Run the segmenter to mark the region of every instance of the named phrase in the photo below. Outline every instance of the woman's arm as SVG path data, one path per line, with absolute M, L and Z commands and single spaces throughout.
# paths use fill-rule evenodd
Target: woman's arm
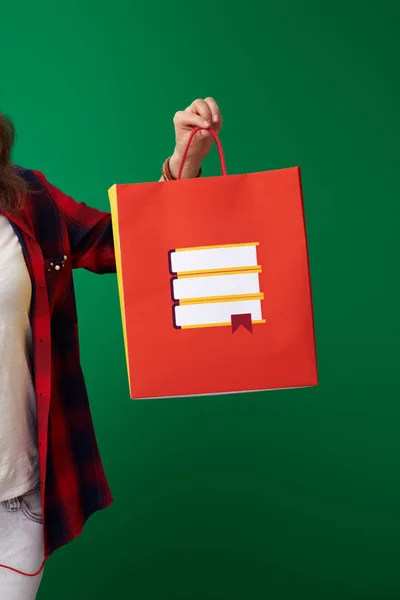
M 39 172 L 35 172 L 36 177 L 40 180 L 49 194 L 56 204 L 66 224 L 70 243 L 72 264 L 73 268 L 82 268 L 99 274 L 112 273 L 116 270 L 112 227 L 110 214 L 90 207 L 82 203 L 77 202 L 47 181 L 43 174 Z

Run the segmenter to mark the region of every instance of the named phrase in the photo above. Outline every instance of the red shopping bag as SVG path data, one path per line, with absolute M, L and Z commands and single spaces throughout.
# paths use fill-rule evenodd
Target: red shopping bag
M 318 384 L 308 255 L 299 167 L 268 172 L 227 176 L 221 143 L 215 134 L 220 156 L 223 176 L 202 179 L 177 181 L 113 186 L 110 191 L 117 260 L 122 316 L 131 395 L 133 399 L 216 394 L 313 386 Z M 194 130 L 188 144 L 187 149 L 198 130 Z

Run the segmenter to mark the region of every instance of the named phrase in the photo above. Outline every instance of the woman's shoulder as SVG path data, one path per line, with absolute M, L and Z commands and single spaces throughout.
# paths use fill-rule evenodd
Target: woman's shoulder
M 12 166 L 14 170 L 18 173 L 18 175 L 24 179 L 28 182 L 33 181 L 40 182 L 44 185 L 46 180 L 45 176 L 39 171 L 34 169 L 30 169 L 17 164 L 13 164 Z
M 28 193 L 31 198 L 35 198 L 35 206 L 37 203 L 37 196 L 40 195 L 48 201 L 54 202 L 55 200 L 52 188 L 44 174 L 39 170 L 23 167 L 19 165 L 13 165 L 13 167 L 21 178 L 27 183 Z

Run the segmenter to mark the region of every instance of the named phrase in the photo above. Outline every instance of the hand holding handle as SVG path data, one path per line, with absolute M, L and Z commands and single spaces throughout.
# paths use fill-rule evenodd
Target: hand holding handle
M 218 150 L 220 159 L 221 171 L 223 176 L 226 176 L 227 174 L 225 159 L 223 150 L 221 142 L 217 134 L 214 130 L 200 127 L 195 127 L 190 135 L 186 146 L 183 154 L 177 177 L 177 181 L 181 179 L 184 167 L 187 157 L 190 146 L 194 136 L 203 129 L 210 132 L 213 136 L 217 145 Z

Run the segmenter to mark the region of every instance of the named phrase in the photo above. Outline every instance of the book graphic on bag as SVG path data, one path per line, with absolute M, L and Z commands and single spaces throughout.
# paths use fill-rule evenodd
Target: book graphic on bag
M 178 329 L 186 329 L 225 326 L 231 326 L 233 334 L 241 325 L 251 333 L 254 325 L 265 323 L 262 314 L 262 302 L 264 295 L 260 289 L 259 275 L 261 268 L 257 259 L 258 242 L 226 245 L 176 249 L 169 252 L 169 265 L 171 276 L 171 294 L 173 303 L 173 326 Z

